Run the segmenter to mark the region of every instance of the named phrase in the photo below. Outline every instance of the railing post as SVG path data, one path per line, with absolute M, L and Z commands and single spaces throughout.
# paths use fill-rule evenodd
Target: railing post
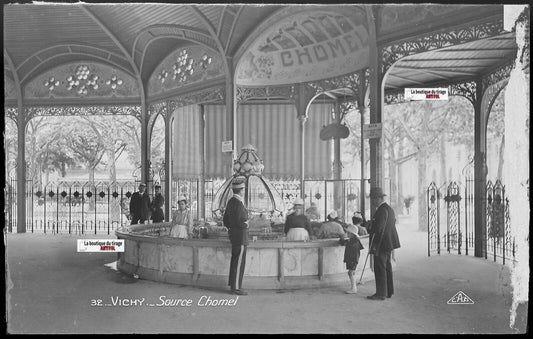
M 72 191 L 71 193 L 72 188 L 73 187 L 69 186 L 69 195 L 68 193 L 69 201 L 68 200 L 69 208 L 69 228 L 68 226 L 69 232 L 69 236 L 71 233 L 71 229 L 72 217 L 71 212 L 72 214 Z
M 465 249 L 465 253 L 468 257 L 468 182 L 466 179 L 465 186 L 465 192 L 464 196 L 465 204 Z
M 97 234 L 97 196 L 98 196 L 97 192 L 96 185 L 94 185 L 93 190 L 94 191 L 93 194 L 95 198 L 94 213 L 94 234 Z
M 450 201 L 446 201 L 446 248 L 448 252 L 449 254 L 450 252 Z M 450 194 L 450 187 L 449 185 L 446 189 L 446 196 L 449 196 Z
M 56 187 L 56 219 L 55 232 L 58 233 L 59 233 L 58 226 L 59 228 L 59 182 Z
M 81 203 L 82 207 L 81 216 L 82 219 L 81 224 L 81 234 L 84 234 L 84 227 L 85 223 L 84 220 L 84 216 L 85 196 L 84 186 L 85 186 L 84 184 L 82 187 L 82 191 L 81 198 L 82 196 Z
M 46 209 L 47 203 L 46 199 L 47 193 L 47 188 L 48 184 L 44 187 L 43 192 L 43 204 L 44 208 L 43 225 L 43 230 L 44 234 L 46 234 L 46 230 L 47 222 L 46 214 L 47 208 Z
M 437 218 L 437 252 L 440 256 L 441 247 L 440 230 L 440 193 L 439 188 L 435 186 L 436 190 L 436 197 L 437 211 L 437 215 L 436 220 Z
M 506 252 L 507 230 L 507 224 L 505 216 L 506 214 L 507 207 L 507 203 L 505 195 L 505 189 L 506 188 L 502 187 L 502 194 L 503 214 L 504 212 L 503 221 L 503 240 L 502 249 L 503 263 L 505 266 Z
M 431 228 L 431 224 L 430 205 L 430 195 L 431 183 L 426 192 L 427 209 L 428 217 L 427 216 L 428 224 L 428 229 L 427 242 L 428 254 L 428 258 L 430 255 L 430 244 Z
M 30 202 L 31 200 L 32 217 L 32 223 L 31 221 L 32 229 L 32 233 L 34 233 L 34 216 L 33 218 L 34 206 L 34 188 L 33 183 L 32 181 L 31 193 Z
M 460 204 L 460 200 L 459 201 L 456 202 L 457 214 L 457 234 L 458 240 L 457 238 L 458 246 L 458 254 L 461 255 L 461 254 L 462 234 L 460 224 L 461 226 L 461 221 Z M 457 187 L 456 194 L 458 195 L 459 199 L 460 199 L 460 189 L 458 185 Z
M 108 206 L 108 236 L 110 233 L 110 226 L 111 222 L 110 213 L 110 188 L 112 184 L 112 182 L 109 186 L 108 184 L 107 190 Z
M 120 201 L 119 199 L 120 207 L 120 226 L 122 226 L 123 222 L 123 213 L 124 215 L 122 208 L 123 208 L 122 204 L 123 198 L 123 188 L 121 185 L 120 190 Z

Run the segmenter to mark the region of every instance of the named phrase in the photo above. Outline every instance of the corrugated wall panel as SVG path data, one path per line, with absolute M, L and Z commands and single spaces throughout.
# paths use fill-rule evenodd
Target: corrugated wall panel
M 239 152 L 244 145 L 251 144 L 257 149 L 258 154 L 263 160 L 265 166 L 264 175 L 270 178 L 300 178 L 300 169 L 299 122 L 296 118 L 296 110 L 294 105 L 290 104 L 283 105 L 273 104 L 271 105 L 239 105 L 237 113 L 237 148 Z M 305 148 L 305 179 L 330 178 L 332 172 L 331 167 L 331 141 L 322 141 L 319 137 L 320 129 L 331 122 L 330 110 L 332 105 L 312 105 L 306 125 Z
M 173 155 L 172 174 L 174 179 L 195 179 L 200 178 L 201 170 L 201 154 L 199 138 L 200 134 L 200 112 L 197 104 L 183 107 L 179 107 L 172 113 L 174 118 L 173 123 Z
M 226 122 L 226 107 L 223 105 L 205 105 L 204 113 L 205 115 L 205 154 L 206 178 L 224 178 L 229 177 L 231 170 L 230 168 L 225 169 L 224 158 L 225 157 L 221 151 L 221 143 L 225 140 Z
M 332 122 L 331 114 L 332 104 L 314 104 L 309 108 L 308 115 L 308 119 L 305 126 L 305 175 L 306 179 L 331 179 L 333 172 L 333 163 L 332 140 L 322 141 L 320 138 L 320 130 L 325 126 Z

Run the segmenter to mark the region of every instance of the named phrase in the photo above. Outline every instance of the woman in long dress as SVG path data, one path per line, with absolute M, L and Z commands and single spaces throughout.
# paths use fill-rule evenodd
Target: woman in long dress
M 192 238 L 193 234 L 193 220 L 192 216 L 188 207 L 187 200 L 183 195 L 178 198 L 178 210 L 173 211 L 172 220 L 173 226 L 170 233 L 170 236 L 182 239 Z

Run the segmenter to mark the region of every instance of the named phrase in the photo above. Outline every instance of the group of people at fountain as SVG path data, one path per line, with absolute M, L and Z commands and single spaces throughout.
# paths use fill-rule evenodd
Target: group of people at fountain
M 298 198 L 293 202 L 293 206 L 286 219 L 284 228 L 284 232 L 288 241 L 306 241 L 317 238 L 320 239 L 344 237 L 348 231 L 348 226 L 352 226 L 357 235 L 364 235 L 368 233 L 363 225 L 364 220 L 359 212 L 355 212 L 352 218 L 352 225 L 346 223 L 341 220 L 335 210 L 331 211 L 327 216 L 327 221 L 323 222 L 317 232 L 312 227 L 312 220 L 317 220 L 321 217 L 315 203 L 311 203 L 311 207 L 304 212 L 303 207 L 304 201 Z
M 164 216 L 163 207 L 165 200 L 161 192 L 161 186 L 158 184 L 154 185 L 155 194 L 152 201 L 146 189 L 146 184 L 140 182 L 138 189 L 138 191 L 133 193 L 130 199 L 129 208 L 129 216 L 132 225 L 140 223 L 142 224 L 150 220 L 153 222 L 160 222 L 164 221 Z
M 364 224 L 369 230 L 370 237 L 369 244 L 369 253 L 373 255 L 375 281 L 376 285 L 376 293 L 366 297 L 371 300 L 384 300 L 391 297 L 394 293 L 391 258 L 391 252 L 400 247 L 399 240 L 395 224 L 396 220 L 394 211 L 384 200 L 385 195 L 380 187 L 372 187 L 370 194 L 371 201 L 377 208 L 370 223 Z M 249 229 L 248 213 L 243 200 L 245 181 L 237 177 L 232 182 L 233 197 L 228 201 L 223 218 L 224 225 L 227 229 L 232 246 L 229 279 L 228 284 L 233 294 L 242 295 L 248 294 L 242 289 Z M 339 243 L 345 247 L 344 259 L 350 280 L 351 288 L 345 292 L 351 294 L 358 293 L 354 274 L 359 261 L 360 251 L 363 247 L 359 237 L 359 230 L 363 223 L 363 218 L 359 213 L 353 215 L 353 225 L 347 225 L 345 229 L 339 224 L 340 228 L 335 225 L 337 217 L 336 213 L 329 213 L 327 223 L 322 224 L 319 234 L 329 236 L 333 234 L 340 236 Z M 303 200 L 297 199 L 294 203 L 293 212 L 287 216 L 284 230 L 288 240 L 304 240 L 309 239 L 310 221 L 303 212 Z
M 151 200 L 146 188 L 146 184 L 142 183 L 138 186 L 138 191 L 133 193 L 130 200 L 129 209 L 129 214 L 132 225 L 137 224 L 142 224 L 148 222 L 159 223 L 164 221 L 165 217 L 163 209 L 165 199 L 161 192 L 161 185 L 158 184 L 154 185 L 154 196 Z M 180 196 L 177 201 L 178 207 L 172 214 L 172 224 L 174 225 L 171 229 L 170 236 L 180 238 L 193 238 L 193 218 L 188 207 L 188 199 L 184 196 Z
M 327 221 L 322 223 L 316 237 L 320 239 L 325 238 L 339 238 L 339 244 L 345 246 L 344 260 L 350 281 L 351 287 L 346 293 L 355 294 L 357 290 L 354 274 L 360 258 L 360 251 L 364 248 L 358 236 L 366 234 L 367 229 L 370 236 L 369 244 L 369 253 L 373 255 L 375 281 L 376 285 L 376 293 L 366 298 L 373 300 L 384 300 L 391 297 L 394 292 L 392 275 L 391 252 L 400 247 L 398 235 L 396 230 L 394 210 L 384 200 L 384 194 L 381 188 L 372 186 L 370 194 L 371 201 L 377 208 L 370 222 L 365 222 L 360 213 L 356 212 L 352 218 L 352 224 L 345 224 L 338 216 L 336 211 L 330 212 L 327 217 Z M 227 204 L 223 217 L 224 226 L 228 229 L 228 233 L 232 246 L 228 284 L 233 294 L 242 295 L 248 294 L 242 288 L 248 241 L 249 228 L 248 213 L 243 200 L 245 185 L 245 180 L 237 176 L 232 183 L 233 195 Z M 152 222 L 162 222 L 164 218 L 162 207 L 165 201 L 160 191 L 161 185 L 154 185 L 155 195 L 151 202 L 145 184 L 139 184 L 139 191 L 133 194 L 130 201 L 131 224 L 143 223 L 151 218 Z M 304 212 L 304 202 L 300 199 L 295 199 L 292 210 L 285 220 L 284 230 L 287 241 L 306 241 L 315 238 L 312 230 L 309 216 L 314 219 L 321 218 L 315 205 L 311 204 L 310 208 Z M 178 199 L 178 209 L 173 212 L 172 221 L 173 225 L 170 236 L 180 238 L 193 238 L 193 219 L 187 206 L 187 199 L 182 195 Z

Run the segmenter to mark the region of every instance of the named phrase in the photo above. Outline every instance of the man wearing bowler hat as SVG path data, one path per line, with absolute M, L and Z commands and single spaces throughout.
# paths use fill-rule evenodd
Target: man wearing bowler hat
M 145 221 L 150 219 L 151 212 L 150 207 L 151 203 L 150 198 L 146 190 L 146 184 L 140 183 L 138 188 L 138 192 L 134 192 L 131 197 L 129 206 L 131 218 L 131 225 L 141 223 L 142 225 Z
M 242 281 L 244 272 L 246 257 L 246 251 L 248 243 L 248 212 L 244 204 L 244 191 L 246 178 L 242 177 L 235 177 L 232 183 L 233 196 L 228 202 L 224 213 L 223 220 L 225 227 L 228 228 L 228 233 L 232 246 L 232 253 L 230 265 L 229 280 L 228 284 L 231 288 L 232 294 L 243 295 L 248 294 L 242 288 Z
M 371 187 L 370 196 L 372 205 L 377 207 L 372 220 L 370 232 L 370 252 L 373 256 L 375 281 L 376 285 L 376 293 L 366 298 L 373 300 L 385 300 L 385 298 L 391 298 L 394 292 L 391 259 L 391 252 L 395 249 L 399 248 L 400 244 L 395 224 L 396 220 L 394 211 L 384 200 L 384 194 L 381 187 Z

